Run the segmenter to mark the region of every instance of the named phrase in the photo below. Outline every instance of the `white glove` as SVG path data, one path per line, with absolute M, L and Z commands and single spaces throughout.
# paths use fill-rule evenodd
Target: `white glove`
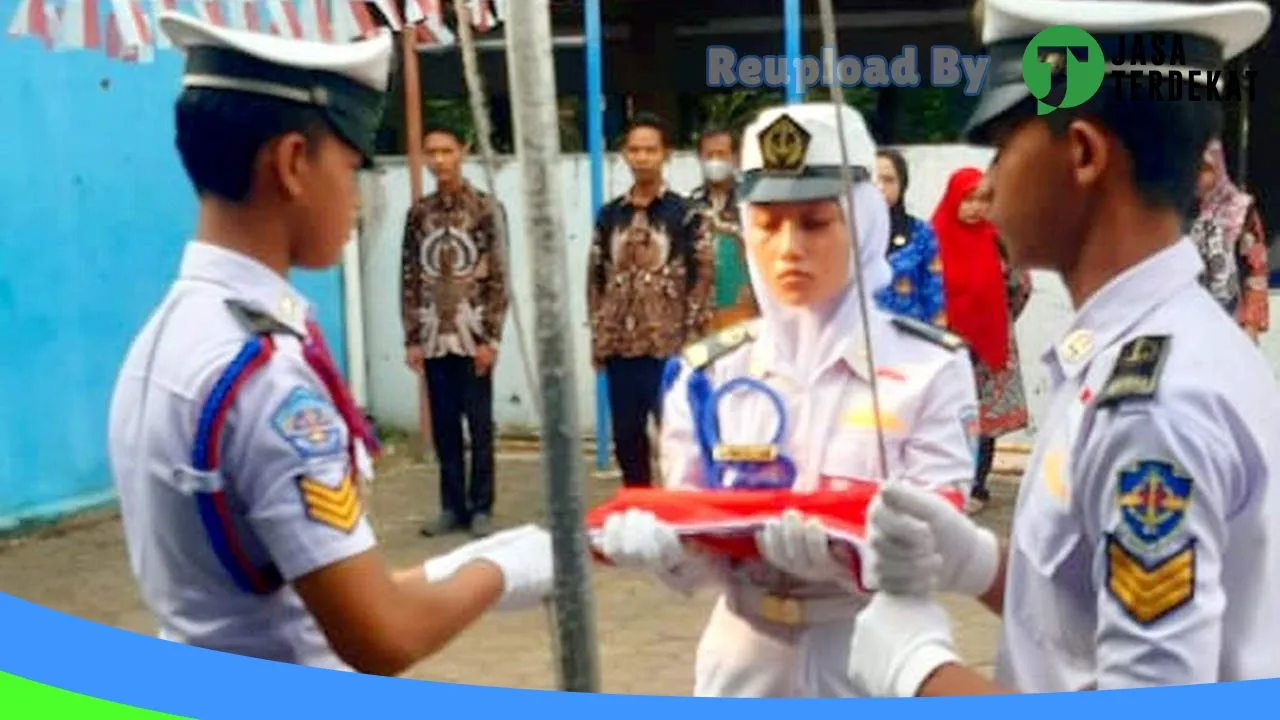
M 975 523 L 941 496 L 929 490 L 903 482 L 894 482 L 883 486 L 868 510 L 869 575 L 874 578 L 879 590 L 902 595 L 922 595 L 934 590 L 956 592 L 972 597 L 981 596 L 992 587 L 1000 566 L 1000 546 L 995 534 Z
M 944 610 L 932 601 L 921 597 L 908 597 L 877 593 L 856 618 L 849 659 L 848 671 L 853 684 L 860 694 L 870 697 L 915 697 L 926 680 L 942 665 L 960 662 L 955 650 L 948 618 Z
M 715 560 L 699 553 L 687 551 L 683 546 L 674 528 L 658 519 L 653 513 L 634 508 L 608 516 L 602 528 L 598 550 L 617 567 L 646 570 L 655 573 L 663 582 L 676 591 L 687 594 L 715 574 Z
M 851 589 L 855 586 L 852 569 L 832 555 L 829 534 L 816 520 L 808 519 L 797 510 L 791 509 L 784 512 L 781 518 L 769 519 L 757 534 L 757 545 L 765 561 L 780 570 L 805 580 L 813 582 L 837 582 Z
M 622 568 L 654 570 L 668 569 L 680 564 L 686 557 L 675 529 L 661 521 L 652 513 L 637 509 L 630 509 L 609 516 L 601 529 L 600 551 L 615 565 Z
M 531 524 L 502 531 L 481 540 L 468 543 L 444 555 L 427 560 L 424 569 L 428 582 L 438 582 L 447 578 L 464 565 L 478 559 L 488 560 L 500 568 L 504 584 L 503 593 L 494 609 L 501 611 L 516 611 L 534 608 L 551 593 L 554 579 L 554 566 L 551 537 L 546 530 Z

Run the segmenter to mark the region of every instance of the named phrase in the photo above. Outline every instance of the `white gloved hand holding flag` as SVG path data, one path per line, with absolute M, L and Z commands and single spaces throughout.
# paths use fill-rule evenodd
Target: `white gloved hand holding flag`
M 855 586 L 854 570 L 850 565 L 839 560 L 832 552 L 831 536 L 817 519 L 808 518 L 795 509 L 788 509 L 779 517 L 766 521 L 756 537 L 758 547 L 764 560 L 779 570 L 811 582 L 836 582 L 852 590 Z

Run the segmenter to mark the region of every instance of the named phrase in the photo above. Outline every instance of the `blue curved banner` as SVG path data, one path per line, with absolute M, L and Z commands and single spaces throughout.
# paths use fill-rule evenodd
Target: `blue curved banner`
M 119 704 L 199 720 L 282 718 L 515 717 L 608 717 L 614 720 L 660 716 L 665 720 L 706 717 L 705 699 L 581 694 L 481 687 L 359 675 L 275 663 L 188 647 L 85 621 L 0 593 L 0 681 L 5 673 L 37 684 Z M 774 720 L 780 712 L 804 712 L 809 717 L 849 718 L 849 713 L 885 711 L 864 704 L 894 702 L 894 720 L 936 720 L 940 717 L 969 716 L 1076 720 L 1084 714 L 1124 718 L 1188 716 L 1255 712 L 1251 708 L 1269 706 L 1280 694 L 1280 679 L 1250 682 L 1125 691 L 916 700 L 718 700 L 735 703 L 734 720 Z M 35 717 L 33 700 L 21 701 L 22 717 Z M 0 691 L 0 716 L 5 716 L 6 693 Z

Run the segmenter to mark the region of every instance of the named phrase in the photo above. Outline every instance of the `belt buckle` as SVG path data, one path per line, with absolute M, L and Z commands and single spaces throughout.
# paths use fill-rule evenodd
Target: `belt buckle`
M 802 624 L 804 619 L 803 607 L 797 598 L 772 595 L 765 595 L 759 605 L 760 616 L 767 621 L 780 625 L 793 626 Z

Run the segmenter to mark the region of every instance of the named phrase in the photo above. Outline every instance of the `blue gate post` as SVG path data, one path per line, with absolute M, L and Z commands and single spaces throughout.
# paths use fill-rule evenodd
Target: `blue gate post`
M 587 144 L 590 165 L 591 205 L 593 222 L 604 202 L 604 157 L 602 55 L 602 26 L 600 0 L 585 0 L 584 45 L 586 68 L 586 84 Z M 608 467 L 611 434 L 610 429 L 607 379 L 602 369 L 596 376 L 596 421 L 596 466 L 599 471 Z
M 784 29 L 785 51 L 788 75 L 787 98 L 787 103 L 797 103 L 803 101 L 805 90 L 802 85 L 802 80 L 800 70 L 800 62 L 802 41 L 803 19 L 801 13 L 801 0 L 784 0 Z

